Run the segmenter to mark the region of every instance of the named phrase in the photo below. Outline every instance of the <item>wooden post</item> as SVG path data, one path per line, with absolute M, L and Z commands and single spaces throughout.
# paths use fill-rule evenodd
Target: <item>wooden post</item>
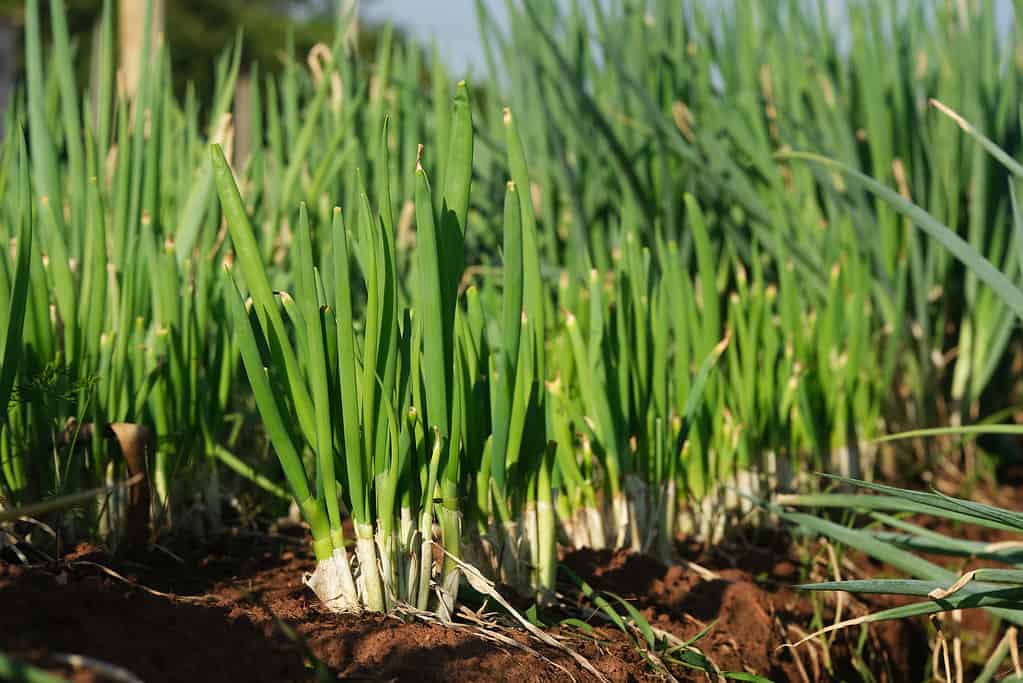
M 127 97 L 134 97 L 138 87 L 139 80 L 146 67 L 142 63 L 142 54 L 145 32 L 145 18 L 146 0 L 119 0 L 118 29 L 120 53 L 120 70 L 123 76 L 123 83 Z M 151 55 L 155 53 L 157 38 L 164 33 L 164 0 L 152 0 L 152 20 L 150 28 L 151 41 L 150 45 Z
M 120 523 L 118 545 L 120 549 L 129 552 L 146 551 L 150 538 L 150 487 L 148 476 L 156 451 L 155 435 L 149 428 L 141 424 L 117 422 L 100 426 L 92 422 L 80 423 L 72 416 L 66 423 L 57 445 L 61 447 L 71 446 L 87 448 L 100 439 L 109 440 L 111 447 L 116 444 L 124 461 L 127 478 L 134 481 L 127 489 L 122 518 L 118 519 Z
M 16 33 L 10 19 L 6 14 L 0 13 L 0 135 L 3 135 L 3 116 L 6 111 L 10 89 L 14 79 L 14 70 L 16 51 Z
M 253 92 L 250 72 L 246 70 L 239 74 L 236 86 L 233 111 L 234 131 L 234 151 L 232 163 L 235 169 L 242 169 L 247 161 L 251 151 L 250 146 L 252 131 L 252 100 Z
M 345 36 L 345 41 L 348 48 L 353 53 L 358 51 L 359 27 L 359 0 L 341 0 L 339 8 L 342 18 L 350 17 Z

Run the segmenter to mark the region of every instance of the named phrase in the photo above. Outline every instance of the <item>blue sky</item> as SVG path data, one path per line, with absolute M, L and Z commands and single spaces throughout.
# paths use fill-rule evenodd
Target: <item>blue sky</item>
M 456 73 L 460 73 L 472 64 L 483 70 L 482 49 L 478 39 L 474 0 L 362 0 L 360 10 L 365 20 L 372 22 L 391 20 L 412 35 L 426 43 L 435 38 L 442 53 L 450 66 Z M 501 21 L 504 16 L 504 0 L 483 0 L 492 13 Z
M 478 37 L 474 0 L 361 0 L 360 10 L 364 19 L 371 22 L 381 22 L 392 21 L 404 29 L 411 35 L 426 43 L 435 38 L 447 63 L 457 75 L 474 66 L 480 71 L 484 68 L 482 50 Z M 1011 0 L 982 0 L 995 2 L 999 11 L 1001 28 L 1007 29 L 1011 16 Z M 505 0 L 482 0 L 499 22 L 504 20 Z M 829 11 L 834 13 L 834 21 L 841 23 L 842 8 L 848 0 L 826 0 Z

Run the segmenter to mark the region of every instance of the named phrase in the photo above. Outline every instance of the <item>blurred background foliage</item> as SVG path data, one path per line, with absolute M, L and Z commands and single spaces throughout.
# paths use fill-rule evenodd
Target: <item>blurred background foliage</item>
M 194 85 L 196 94 L 205 105 L 212 91 L 215 59 L 232 43 L 238 30 L 244 31 L 243 66 L 258 62 L 262 71 L 276 72 L 282 67 L 288 55 L 302 58 L 317 41 L 329 43 L 334 33 L 338 3 L 334 0 L 165 0 L 165 33 L 170 46 L 176 93 L 181 96 L 190 82 Z M 87 82 L 88 58 L 93 30 L 101 12 L 102 0 L 65 0 L 69 29 L 80 59 L 75 59 L 79 69 L 78 82 Z M 24 16 L 24 0 L 0 0 L 0 41 L 5 33 L 2 28 L 14 29 L 13 62 L 5 67 L 19 81 L 22 69 L 22 27 Z M 358 47 L 361 54 L 371 54 L 376 48 L 379 31 L 362 25 L 358 34 Z M 49 2 L 40 2 L 46 26 L 49 22 Z

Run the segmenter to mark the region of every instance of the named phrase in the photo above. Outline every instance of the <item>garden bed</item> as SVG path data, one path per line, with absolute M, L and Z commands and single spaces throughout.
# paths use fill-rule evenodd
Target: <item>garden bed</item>
M 5 649 L 12 656 L 81 681 L 109 680 L 87 669 L 75 671 L 56 662 L 55 655 L 78 654 L 123 668 L 145 681 L 295 681 L 316 680 L 318 664 L 330 680 L 419 681 L 508 681 L 591 680 L 595 678 L 565 652 L 539 643 L 520 629 L 509 626 L 496 629 L 497 636 L 510 637 L 515 643 L 496 643 L 469 623 L 453 628 L 374 615 L 341 616 L 325 612 L 301 580 L 314 564 L 304 539 L 278 535 L 228 534 L 208 548 L 173 558 L 160 550 L 136 561 L 115 561 L 91 546 L 79 546 L 59 561 L 30 568 L 0 563 L 0 627 Z M 653 626 L 686 640 L 708 629 L 696 646 L 723 671 L 746 671 L 777 681 L 859 680 L 858 667 L 867 667 L 880 681 L 919 680 L 929 651 L 920 623 L 907 622 L 876 625 L 862 644 L 858 628 L 841 632 L 828 648 L 831 672 L 819 643 L 804 644 L 796 653 L 783 645 L 799 639 L 815 615 L 810 596 L 792 591 L 802 566 L 784 536 L 752 533 L 712 549 L 688 548 L 689 556 L 704 563 L 718 578 L 704 578 L 679 566 L 667 567 L 645 556 L 609 551 L 576 551 L 562 558 L 562 563 L 599 590 L 617 594 L 634 605 Z M 567 613 L 539 615 L 551 633 L 613 681 L 664 681 L 633 640 L 616 628 L 591 617 L 593 633 L 558 623 Z M 678 680 L 708 680 L 704 673 L 668 665 Z M 833 618 L 829 600 L 820 600 L 824 619 Z M 865 606 L 846 602 L 845 614 Z

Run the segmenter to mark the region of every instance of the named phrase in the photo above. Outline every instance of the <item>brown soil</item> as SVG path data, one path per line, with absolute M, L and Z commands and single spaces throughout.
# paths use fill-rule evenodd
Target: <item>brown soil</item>
M 861 681 L 866 670 L 878 681 L 921 681 L 928 648 L 922 627 L 914 622 L 887 622 L 870 627 L 864 648 L 857 647 L 861 632 L 858 628 L 835 633 L 827 647 L 815 640 L 794 649 L 784 646 L 806 637 L 816 616 L 826 625 L 835 622 L 833 596 L 818 596 L 817 605 L 809 594 L 793 591 L 790 587 L 799 580 L 797 563 L 780 547 L 770 547 L 772 541 L 784 547 L 782 534 L 767 539 L 768 546 L 739 544 L 729 552 L 720 547 L 701 553 L 692 553 L 704 566 L 715 569 L 716 579 L 705 580 L 677 565 L 667 568 L 647 557 L 612 551 L 578 551 L 565 558 L 565 564 L 587 579 L 595 589 L 612 592 L 632 602 L 652 624 L 687 641 L 708 629 L 696 645 L 723 671 L 746 671 L 778 681 Z M 867 602 L 844 596 L 843 618 L 893 606 L 884 596 Z
M 29 568 L 0 562 L 0 650 L 11 656 L 69 676 L 74 681 L 106 681 L 93 671 L 62 669 L 53 658 L 58 653 L 83 655 L 124 668 L 145 681 L 306 681 L 319 680 L 374 681 L 590 681 L 594 678 L 564 652 L 532 641 L 521 630 L 505 629 L 515 642 L 501 645 L 487 640 L 468 627 L 452 628 L 375 616 L 341 616 L 322 612 L 300 578 L 313 567 L 304 540 L 282 537 L 228 535 L 213 548 L 178 561 L 159 551 L 137 561 L 116 563 L 97 549 L 82 545 L 60 562 Z M 815 617 L 811 599 L 783 587 L 799 579 L 797 565 L 785 548 L 767 547 L 760 553 L 745 551 L 746 567 L 721 569 L 718 579 L 704 580 L 678 567 L 667 568 L 648 558 L 624 553 L 578 551 L 565 556 L 564 563 L 597 589 L 610 591 L 633 603 L 655 627 L 687 640 L 714 622 L 697 646 L 723 670 L 753 672 L 776 681 L 862 680 L 856 669 L 872 671 L 877 681 L 919 681 L 927 651 L 918 625 L 894 624 L 871 629 L 865 646 L 857 651 L 858 629 L 840 634 L 826 651 L 814 642 L 793 651 L 781 646 L 799 638 Z M 592 636 L 574 627 L 558 626 L 550 630 L 612 681 L 663 681 L 625 634 L 591 616 Z M 708 680 L 704 675 L 681 666 L 670 667 L 679 680 Z M 821 618 L 834 618 L 830 610 L 821 602 Z M 710 557 L 708 563 L 720 567 L 730 564 Z M 549 624 L 563 615 L 542 615 Z

